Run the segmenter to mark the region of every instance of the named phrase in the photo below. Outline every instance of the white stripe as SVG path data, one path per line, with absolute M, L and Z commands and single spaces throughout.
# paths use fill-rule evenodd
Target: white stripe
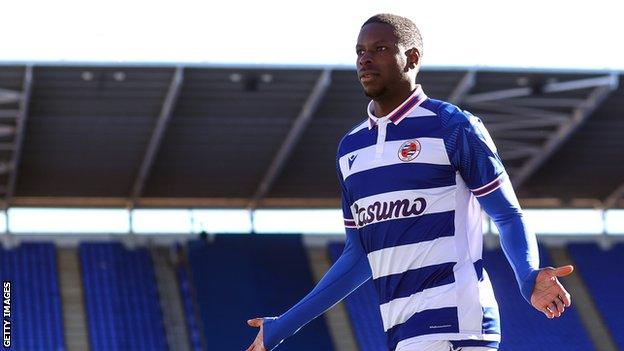
M 431 116 L 436 116 L 436 113 L 425 108 L 419 105 L 418 105 L 410 111 L 405 117 L 406 118 L 413 118 Z
M 456 185 L 444 187 L 396 191 L 378 194 L 356 200 L 350 208 L 356 224 L 361 228 L 371 224 L 390 220 L 420 216 L 429 214 L 446 212 L 454 210 Z
M 386 276 L 405 272 L 411 270 L 443 263 L 456 262 L 456 257 L 455 242 L 453 237 L 442 237 L 433 240 L 411 244 L 392 247 L 371 252 L 367 256 L 371 267 L 373 279 Z
M 426 138 L 421 138 L 398 140 L 385 142 L 382 158 L 375 161 L 376 145 L 372 145 L 352 152 L 344 155 L 339 159 L 339 163 L 343 179 L 347 179 L 350 175 L 364 171 L 380 167 L 403 163 L 419 163 L 443 165 L 451 165 L 445 148 L 443 139 L 437 138 Z M 411 140 L 418 140 L 421 146 L 420 154 L 412 160 L 408 162 L 403 161 L 398 157 L 400 148 L 405 142 Z M 349 157 L 357 156 L 349 168 Z
M 409 348 L 412 344 L 426 341 L 443 340 L 476 340 L 493 341 L 500 342 L 501 338 L 500 334 L 483 334 L 461 333 L 436 333 L 434 334 L 427 334 L 414 337 L 402 340 L 397 344 L 396 351 L 410 351 L 416 349 Z
M 380 305 L 381 314 L 385 332 L 391 328 L 406 321 L 415 314 L 426 310 L 450 307 L 455 307 L 457 294 L 454 283 L 445 285 L 424 290 L 407 297 L 395 299 L 387 303 Z
M 483 186 L 476 189 L 470 189 L 471 192 L 477 192 L 485 188 L 498 181 L 503 177 L 504 177 L 506 173 L 504 172 L 492 181 Z

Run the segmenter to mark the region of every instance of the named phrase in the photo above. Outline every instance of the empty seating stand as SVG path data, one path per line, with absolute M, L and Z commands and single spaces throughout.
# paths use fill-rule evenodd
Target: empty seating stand
M 491 279 L 497 301 L 500 309 L 502 334 L 501 350 L 528 351 L 545 350 L 549 351 L 564 350 L 573 350 L 584 351 L 595 350 L 586 332 L 574 307 L 567 308 L 563 316 L 558 318 L 549 319 L 526 302 L 520 293 L 513 272 L 502 251 L 498 250 L 487 250 L 483 252 L 484 265 Z M 540 247 L 540 259 L 542 267 L 553 265 L 544 247 Z
M 244 350 L 253 340 L 258 330 L 247 326 L 245 320 L 254 317 L 279 315 L 304 296 L 313 288 L 313 279 L 300 235 L 218 235 L 211 242 L 193 241 L 188 243 L 188 258 L 192 273 L 206 343 L 211 350 Z M 324 319 L 320 316 L 280 346 L 280 350 L 289 351 L 332 351 L 333 347 Z
M 621 269 L 624 265 L 624 244 L 621 243 L 607 250 L 603 250 L 595 244 L 569 244 L 568 249 L 573 258 L 578 272 L 586 284 L 588 289 L 614 340 L 620 349 L 624 349 L 624 310 L 622 300 L 624 288 L 624 281 L 622 277 Z
M 10 250 L 0 249 L 0 279 L 11 282 L 11 350 L 43 351 L 54 350 L 64 350 L 63 327 L 56 261 L 56 253 L 54 245 L 50 243 L 23 243 L 18 247 Z
M 374 286 L 372 280 L 369 280 L 349 295 L 345 300 L 346 307 L 350 318 L 355 338 L 358 344 L 360 351 L 372 351 L 387 350 L 387 344 L 380 313 L 379 304 Z M 344 248 L 344 243 L 330 243 L 328 247 L 329 252 L 332 262 L 335 262 L 341 254 Z
M 133 250 L 127 250 L 119 243 L 82 243 L 79 248 L 82 270 L 91 351 L 108 350 L 166 350 L 167 346 L 153 266 L 148 250 L 144 248 Z

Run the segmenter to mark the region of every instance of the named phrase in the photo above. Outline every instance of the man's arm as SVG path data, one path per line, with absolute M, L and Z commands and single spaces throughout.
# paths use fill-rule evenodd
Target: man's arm
M 255 319 L 248 321 L 249 326 L 260 327 L 260 331 L 257 338 L 248 350 L 253 351 L 259 351 L 272 350 L 286 338 L 294 334 L 302 327 L 351 293 L 371 277 L 370 267 L 359 237 L 358 231 L 350 209 L 351 200 L 343 181 L 342 174 L 338 160 L 336 160 L 336 167 L 339 183 L 342 189 L 342 210 L 344 218 L 346 237 L 345 247 L 340 257 L 328 271 L 313 290 L 298 303 L 281 316 L 276 318 Z
M 523 297 L 537 309 L 550 318 L 561 315 L 565 307 L 571 305 L 570 296 L 556 278 L 572 273 L 573 266 L 539 268 L 539 254 L 535 235 L 527 230 L 518 201 L 492 139 L 480 119 L 449 104 L 442 112 L 442 116 L 452 127 L 447 140 L 447 151 L 451 161 L 488 215 L 493 219 L 499 230 L 502 247 L 513 269 Z
M 371 277 L 370 267 L 359 242 L 356 229 L 347 229 L 347 237 L 344 251 L 340 257 L 319 282 L 313 290 L 299 302 L 286 312 L 277 318 L 267 318 L 260 320 L 256 319 L 248 321 L 251 326 L 262 327 L 259 336 L 247 350 L 259 351 L 272 350 L 286 338 L 294 334 L 302 327 L 340 301 Z
M 565 266 L 557 268 L 539 268 L 539 255 L 535 235 L 528 230 L 524 222 L 522 212 L 511 184 L 507 179 L 497 190 L 477 198 L 487 214 L 492 218 L 500 233 L 501 245 L 505 254 L 513 269 L 523 297 L 537 309 L 545 314 L 548 318 L 559 317 L 571 303 L 570 295 L 556 278 L 570 274 L 573 270 L 573 266 Z

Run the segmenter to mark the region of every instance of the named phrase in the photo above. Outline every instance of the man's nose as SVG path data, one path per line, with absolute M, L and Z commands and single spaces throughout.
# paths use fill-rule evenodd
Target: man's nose
M 368 64 L 372 63 L 372 53 L 368 52 L 370 51 L 365 51 L 360 57 L 358 61 L 361 66 L 364 66 Z

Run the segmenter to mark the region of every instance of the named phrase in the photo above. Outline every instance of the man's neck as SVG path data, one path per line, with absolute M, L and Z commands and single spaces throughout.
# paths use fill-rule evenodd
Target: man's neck
M 378 97 L 373 100 L 373 109 L 375 117 L 382 117 L 386 116 L 400 105 L 409 98 L 416 88 L 415 83 L 414 85 L 401 89 L 400 93 L 395 93 L 387 94 L 387 96 Z

